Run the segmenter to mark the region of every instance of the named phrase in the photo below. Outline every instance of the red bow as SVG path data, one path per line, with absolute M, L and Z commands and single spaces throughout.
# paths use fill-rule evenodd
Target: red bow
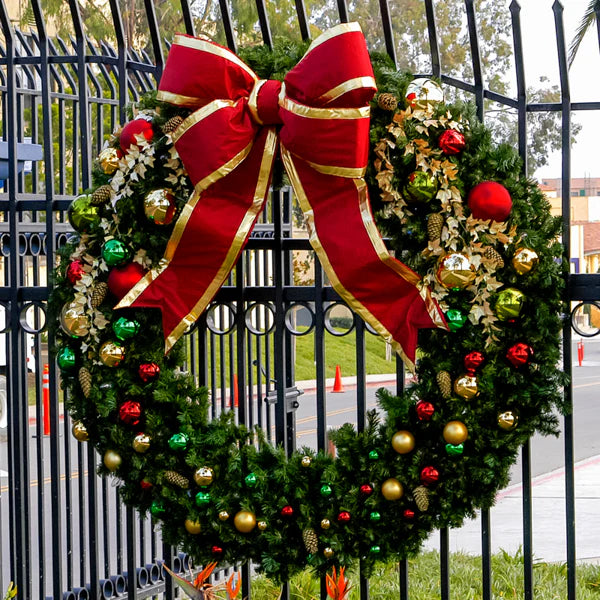
M 159 89 L 158 99 L 197 109 L 173 133 L 174 144 L 196 189 L 178 219 L 161 265 L 148 273 L 117 306 L 161 307 L 167 351 L 206 308 L 233 268 L 267 196 L 278 136 L 285 168 L 304 212 L 312 244 L 331 283 L 345 302 L 391 344 L 411 366 L 414 361 L 418 328 L 446 327 L 443 315 L 416 273 L 389 255 L 372 219 L 364 177 L 369 151 L 369 102 L 376 88 L 366 44 L 358 23 L 340 24 L 316 38 L 301 61 L 287 75 L 284 82 L 261 80 L 230 50 L 206 40 L 178 34 L 172 46 Z

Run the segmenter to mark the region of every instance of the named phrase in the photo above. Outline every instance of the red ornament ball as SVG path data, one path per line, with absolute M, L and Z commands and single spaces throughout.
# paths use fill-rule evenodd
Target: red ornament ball
M 147 480 L 148 479 L 144 479 L 140 481 L 140 486 L 142 490 L 149 490 L 153 487 L 153 483 Z
M 445 155 L 454 155 L 459 153 L 464 149 L 466 144 L 464 135 L 459 131 L 452 129 L 446 129 L 441 135 L 438 142 L 440 148 Z
M 415 517 L 415 511 L 411 509 L 405 509 L 403 512 L 403 517 L 407 520 L 413 520 Z
M 338 514 L 337 521 L 343 523 L 347 523 L 351 520 L 351 516 L 349 512 L 347 511 L 342 511 Z
M 211 549 L 211 552 L 213 556 L 218 557 L 222 556 L 223 552 L 223 548 L 220 547 L 216 545 L 213 545 Z
M 287 505 L 281 509 L 281 516 L 288 518 L 292 516 L 293 516 L 294 512 L 293 506 Z
M 509 216 L 512 206 L 512 199 L 507 189 L 502 185 L 496 182 L 491 181 L 487 181 L 479 184 L 474 187 L 469 194 L 468 199 L 468 205 L 474 218 L 484 220 L 491 220 L 499 222 L 505 221 Z
M 83 263 L 79 260 L 73 260 L 68 266 L 66 271 L 66 275 L 70 283 L 74 285 L 80 280 L 84 274 Z
M 416 413 L 419 420 L 424 421 L 430 421 L 435 411 L 434 405 L 427 401 L 419 400 L 415 406 Z
M 148 141 L 152 140 L 153 134 L 152 123 L 148 120 L 146 116 L 140 116 L 124 125 L 121 131 L 119 139 L 119 143 L 122 151 L 127 153 L 132 145 L 137 147 L 137 141 L 135 136 L 141 135 Z
M 359 489 L 362 496 L 370 496 L 373 492 L 373 486 L 369 484 L 362 484 Z
M 159 376 L 160 372 L 160 368 L 158 364 L 153 362 L 149 363 L 143 363 L 139 365 L 138 369 L 138 373 L 143 382 L 147 383 L 154 380 Z
M 464 356 L 464 364 L 467 371 L 472 376 L 477 368 L 478 369 L 485 361 L 485 357 L 481 352 L 477 351 L 473 351 Z
M 146 273 L 146 269 L 138 263 L 133 262 L 121 267 L 116 267 L 112 268 L 108 276 L 107 284 L 110 292 L 120 301 Z
M 516 368 L 529 364 L 534 354 L 533 349 L 530 345 L 523 343 L 517 343 L 508 349 L 506 356 L 509 361 Z
M 140 423 L 142 411 L 141 404 L 136 401 L 129 400 L 120 405 L 119 411 L 119 418 L 126 424 L 132 426 L 136 426 Z
M 421 483 L 424 485 L 430 485 L 437 482 L 439 478 L 439 472 L 435 467 L 431 466 L 427 466 L 422 469 L 420 476 Z

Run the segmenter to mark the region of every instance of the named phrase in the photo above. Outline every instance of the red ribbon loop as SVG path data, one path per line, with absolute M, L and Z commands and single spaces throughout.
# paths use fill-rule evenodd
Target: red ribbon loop
M 161 307 L 167 351 L 209 304 L 235 264 L 267 196 L 276 149 L 278 125 L 283 162 L 305 214 L 311 242 L 331 282 L 344 301 L 391 344 L 412 368 L 416 349 L 418 328 L 446 327 L 443 315 L 416 273 L 389 255 L 372 219 L 364 179 L 369 150 L 369 104 L 376 88 L 365 39 L 355 22 L 334 27 L 315 40 L 301 61 L 287 74 L 283 86 L 279 81 L 261 80 L 232 52 L 210 41 L 178 35 L 171 48 L 159 89 L 158 99 L 196 109 L 173 134 L 174 144 L 196 188 L 176 223 L 163 260 L 125 296 L 118 306 Z

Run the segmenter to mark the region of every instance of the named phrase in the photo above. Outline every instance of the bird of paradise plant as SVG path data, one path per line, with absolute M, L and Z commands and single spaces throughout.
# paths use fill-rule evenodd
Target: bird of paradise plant
M 241 579 L 237 573 L 233 573 L 226 582 L 215 585 L 211 584 L 207 581 L 217 565 L 217 561 L 208 564 L 196 577 L 192 582 L 174 573 L 165 565 L 163 565 L 165 569 L 173 579 L 176 584 L 186 593 L 191 600 L 233 600 L 237 597 L 241 587 Z M 224 591 L 225 597 L 221 595 Z
M 348 579 L 345 578 L 344 574 L 345 568 L 341 566 L 339 573 L 339 577 L 336 573 L 335 566 L 332 570 L 332 575 L 326 574 L 326 587 L 328 596 L 334 600 L 348 600 L 350 592 L 352 588 Z

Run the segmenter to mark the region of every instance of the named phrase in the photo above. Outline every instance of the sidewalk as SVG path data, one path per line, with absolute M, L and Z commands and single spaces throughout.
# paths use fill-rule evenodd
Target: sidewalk
M 533 555 L 536 562 L 566 562 L 565 470 L 561 469 L 537 477 L 532 480 L 532 509 Z M 600 564 L 600 455 L 575 463 L 575 491 L 576 555 L 578 561 Z M 491 512 L 491 545 L 493 553 L 504 550 L 512 554 L 516 553 L 522 544 L 522 484 L 517 484 L 499 492 L 496 504 Z M 449 551 L 462 551 L 472 554 L 481 554 L 481 529 L 480 518 L 465 522 L 464 527 L 450 531 Z M 425 549 L 439 549 L 439 535 L 433 534 L 424 545 Z

